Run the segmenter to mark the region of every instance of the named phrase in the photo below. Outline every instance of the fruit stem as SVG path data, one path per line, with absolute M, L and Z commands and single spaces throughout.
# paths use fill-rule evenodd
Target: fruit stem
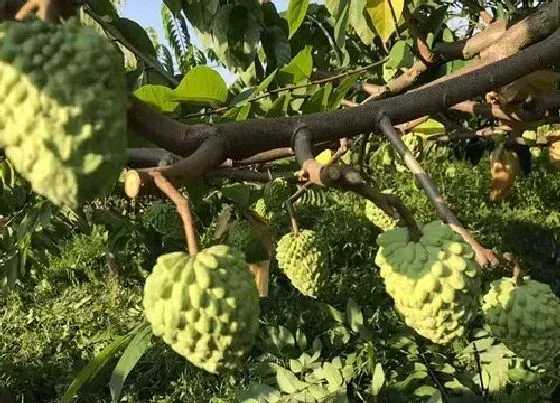
M 284 206 L 288 212 L 290 216 L 291 225 L 293 234 L 294 234 L 298 235 L 299 231 L 298 227 L 292 202 L 288 200 L 284 202 Z
M 174 187 L 172 183 L 165 178 L 160 171 L 150 172 L 156 185 L 176 206 L 177 210 L 180 215 L 183 222 L 185 236 L 187 240 L 187 245 L 190 256 L 198 255 L 199 249 L 197 238 L 195 233 L 190 204 L 186 197 Z

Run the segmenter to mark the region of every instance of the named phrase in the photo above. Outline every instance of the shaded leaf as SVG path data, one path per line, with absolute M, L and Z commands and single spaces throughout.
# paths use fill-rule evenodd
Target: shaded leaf
M 150 325 L 145 324 L 143 329 L 141 328 L 129 344 L 117 364 L 111 376 L 109 385 L 113 402 L 119 402 L 121 392 L 128 375 L 142 356 L 150 347 L 152 338 L 152 330 Z
M 372 396 L 377 397 L 382 387 L 384 386 L 385 382 L 385 374 L 382 367 L 381 363 L 377 363 L 375 369 L 374 373 L 372 377 L 371 386 L 371 390 Z
M 354 332 L 358 332 L 363 325 L 363 316 L 360 308 L 358 304 L 351 298 L 349 298 L 347 306 L 347 316 L 349 324 L 351 328 Z
M 96 355 L 80 372 L 72 382 L 60 400 L 61 403 L 70 403 L 74 397 L 87 382 L 91 381 L 104 366 L 122 349 L 129 343 L 134 335 L 133 333 L 126 336 L 119 336 L 103 350 Z
M 312 72 L 313 62 L 310 46 L 307 46 L 295 56 L 292 61 L 280 70 L 278 71 L 277 75 L 278 81 L 284 84 L 294 84 L 309 78 Z

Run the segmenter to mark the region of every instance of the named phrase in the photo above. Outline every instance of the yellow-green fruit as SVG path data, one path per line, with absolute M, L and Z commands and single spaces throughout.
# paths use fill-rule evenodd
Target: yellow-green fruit
M 281 178 L 277 178 L 267 183 L 264 187 L 264 194 L 263 196 L 266 208 L 268 212 L 277 212 L 282 208 L 284 202 L 291 196 L 293 192 L 293 187 L 285 179 Z
M 544 362 L 553 359 L 560 351 L 560 299 L 554 294 L 549 286 L 529 278 L 525 276 L 520 286 L 516 287 L 511 278 L 502 278 L 491 283 L 490 290 L 482 297 L 482 309 L 485 320 L 492 334 L 520 357 L 538 362 Z
M 255 279 L 241 252 L 225 245 L 218 245 L 202 250 L 194 258 L 183 252 L 173 252 L 159 257 L 154 268 L 145 282 L 143 304 L 146 318 L 151 325 L 155 335 L 160 336 L 176 352 L 198 367 L 213 373 L 239 368 L 253 345 L 258 331 L 259 297 Z
M 248 262 L 252 263 L 257 261 L 264 260 L 268 258 L 267 252 L 256 231 L 249 225 L 248 221 L 242 220 L 235 220 L 230 225 L 228 233 L 227 244 L 232 247 L 237 249 L 243 252 Z
M 18 173 L 30 182 L 34 191 L 49 198 L 54 204 L 75 207 L 88 200 L 103 195 L 116 181 L 126 161 L 126 113 L 127 91 L 121 56 L 110 41 L 90 27 L 84 27 L 75 16 L 65 24 L 51 25 L 38 21 L 23 23 L 10 21 L 0 24 L 0 135 L 0 145 Z
M 324 263 L 325 255 L 322 243 L 317 233 L 311 230 L 303 230 L 295 234 L 290 232 L 283 236 L 277 243 L 276 256 L 279 266 L 293 284 L 302 294 L 314 297 L 316 297 L 320 291 L 328 274 L 328 270 Z
M 267 216 L 267 209 L 265 201 L 262 197 L 261 199 L 258 199 L 253 208 L 256 213 L 263 218 L 266 218 Z
M 384 231 L 387 231 L 395 228 L 398 221 L 389 216 L 382 210 L 369 200 L 366 200 L 365 207 L 365 215 L 371 222 Z
M 435 343 L 444 344 L 451 342 L 456 338 L 464 335 L 466 325 L 477 310 L 480 293 L 480 280 L 479 267 L 475 259 L 475 255 L 471 247 L 447 225 L 439 221 L 434 221 L 421 226 L 422 235 L 418 241 L 411 240 L 408 228 L 397 228 L 380 234 L 377 240 L 379 247 L 375 262 L 380 268 L 380 275 L 384 280 L 387 292 L 394 299 L 396 310 L 404 317 L 406 324 L 414 329 L 419 334 Z

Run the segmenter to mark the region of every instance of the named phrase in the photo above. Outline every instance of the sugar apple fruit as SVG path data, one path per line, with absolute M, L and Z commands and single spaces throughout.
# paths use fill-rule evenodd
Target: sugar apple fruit
M 511 350 L 523 358 L 539 362 L 544 362 L 554 358 L 560 351 L 560 299 L 554 294 L 549 286 L 526 277 L 522 279 L 522 284 L 516 287 L 511 278 L 504 277 L 491 283 L 490 290 L 482 297 L 482 309 L 485 321 L 491 333 Z
M 439 221 L 434 221 L 421 226 L 422 237 L 416 242 L 411 240 L 408 229 L 400 227 L 380 234 L 377 240 L 379 248 L 374 262 L 380 267 L 380 275 L 384 280 L 387 292 L 394 300 L 397 311 L 404 316 L 405 323 L 421 335 L 437 344 L 446 344 L 465 333 L 465 326 L 477 311 L 480 292 L 480 275 L 474 252 L 470 246 L 447 225 Z
M 264 187 L 264 194 L 263 196 L 267 211 L 270 212 L 277 212 L 283 208 L 283 203 L 292 195 L 293 191 L 293 187 L 283 178 L 277 178 L 267 183 Z
M 211 373 L 233 370 L 239 368 L 255 341 L 259 323 L 259 295 L 254 276 L 240 251 L 225 245 L 216 245 L 203 250 L 193 257 L 183 252 L 174 252 L 163 255 L 158 258 L 152 273 L 147 278 L 144 289 L 143 304 L 145 315 L 156 336 L 161 336 L 172 349 L 195 365 Z
M 181 239 L 184 237 L 183 230 L 184 232 L 182 221 L 176 207 L 172 204 L 159 201 L 156 201 L 148 207 L 142 215 L 142 218 L 145 223 L 153 227 L 155 231 L 173 238 Z
M 40 21 L 24 23 L 10 21 L 0 24 L 0 95 L 0 145 L 18 173 L 30 182 L 35 192 L 49 198 L 53 203 L 74 208 L 85 201 L 103 195 L 116 181 L 126 162 L 126 117 L 127 91 L 122 58 L 111 42 L 91 28 L 82 25 L 74 16 L 64 24 L 50 25 Z
M 398 221 L 388 215 L 376 205 L 372 202 L 366 199 L 365 208 L 365 214 L 368 219 L 369 220 L 383 231 L 387 231 L 395 228 L 398 222 Z
M 295 234 L 291 232 L 286 234 L 278 241 L 276 251 L 276 257 L 280 268 L 290 280 L 294 286 L 303 294 L 312 297 L 316 297 L 320 291 L 328 274 L 328 269 L 324 262 L 325 255 L 323 242 L 315 231 L 309 230 L 303 230 Z
M 267 259 L 268 258 L 268 254 L 256 231 L 251 227 L 248 221 L 244 220 L 235 220 L 230 225 L 228 233 L 227 243 L 228 245 L 241 251 L 245 254 L 246 260 L 250 263 Z

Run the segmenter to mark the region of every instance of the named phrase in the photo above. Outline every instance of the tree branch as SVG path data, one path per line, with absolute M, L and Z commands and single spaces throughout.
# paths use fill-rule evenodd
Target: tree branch
M 461 235 L 467 243 L 469 243 L 475 252 L 477 261 L 481 267 L 485 267 L 489 265 L 496 266 L 498 261 L 492 252 L 481 245 L 476 241 L 472 235 L 461 223 L 445 203 L 442 196 L 437 189 L 434 182 L 417 161 L 413 155 L 408 149 L 395 129 L 387 115 L 381 114 L 379 117 L 378 124 L 381 131 L 389 140 L 408 168 L 415 176 L 425 191 L 436 210 L 439 216 L 444 222 L 448 223 L 453 230 Z
M 162 117 L 158 111 L 138 100 L 132 103 L 129 113 L 131 126 L 139 132 L 146 131 L 153 142 L 179 155 L 189 155 L 203 139 L 212 134 L 219 136 L 227 144 L 225 156 L 212 160 L 221 162 L 226 158 L 240 160 L 271 149 L 291 146 L 292 138 L 297 122 L 302 122 L 313 132 L 313 143 L 324 142 L 345 137 L 351 137 L 376 130 L 376 117 L 385 112 L 394 124 L 401 124 L 422 116 L 429 115 L 485 93 L 494 88 L 503 86 L 532 72 L 541 69 L 558 60 L 557 50 L 560 45 L 560 31 L 512 56 L 446 81 L 426 87 L 420 88 L 402 95 L 369 103 L 353 108 L 348 108 L 302 116 L 296 116 L 251 120 L 213 125 L 201 125 L 187 126 Z

